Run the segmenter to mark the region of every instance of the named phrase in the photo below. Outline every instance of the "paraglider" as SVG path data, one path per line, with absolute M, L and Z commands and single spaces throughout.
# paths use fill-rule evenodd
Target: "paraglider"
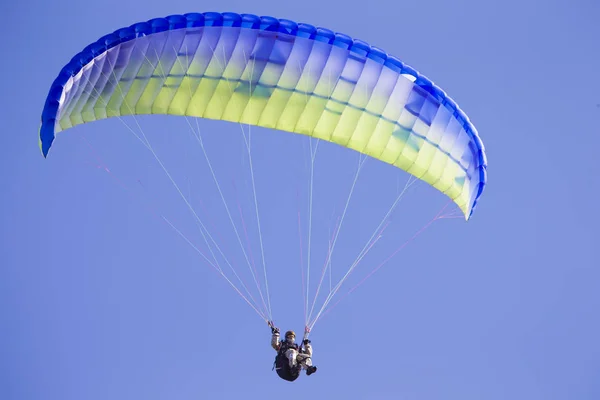
M 280 340 L 280 329 L 269 323 L 272 332 L 271 343 L 272 347 L 277 353 L 274 363 L 274 368 L 279 376 L 283 379 L 289 381 L 295 381 L 299 376 L 301 371 L 305 370 L 308 377 L 317 371 L 317 367 L 312 364 L 312 355 L 313 353 L 311 341 L 306 336 L 302 341 L 302 345 L 298 345 L 295 341 L 296 337 L 295 332 L 290 330 L 286 332 L 283 340 Z
M 207 12 L 168 16 L 134 24 L 104 36 L 73 57 L 52 84 L 42 113 L 39 142 L 43 156 L 47 157 L 58 134 L 78 125 L 107 118 L 148 114 L 166 114 L 234 122 L 284 131 L 330 142 L 366 155 L 400 169 L 432 186 L 450 198 L 459 208 L 467 221 L 471 216 L 487 182 L 485 149 L 475 127 L 452 99 L 431 81 L 393 56 L 364 42 L 330 30 L 288 20 L 244 14 Z M 309 376 L 318 370 L 312 364 L 312 346 L 307 334 L 331 299 L 333 292 L 315 319 L 307 322 L 305 336 L 300 346 L 295 343 L 295 333 L 289 330 L 282 341 L 278 329 L 264 316 L 272 330 L 271 346 L 277 351 L 276 370 L 280 377 L 292 382 L 303 369 Z

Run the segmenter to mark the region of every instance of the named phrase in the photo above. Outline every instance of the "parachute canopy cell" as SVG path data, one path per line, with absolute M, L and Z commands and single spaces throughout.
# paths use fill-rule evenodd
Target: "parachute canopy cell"
M 104 36 L 81 51 L 63 68 L 51 86 L 42 115 L 39 146 L 46 157 L 57 133 L 80 124 L 117 116 L 149 114 L 166 114 L 199 117 L 248 124 L 311 136 L 344 146 L 400 168 L 433 186 L 451 198 L 469 219 L 486 183 L 486 159 L 484 147 L 473 125 L 452 99 L 428 79 L 396 58 L 369 44 L 329 30 L 287 20 L 244 14 L 207 12 L 168 16 L 134 24 Z

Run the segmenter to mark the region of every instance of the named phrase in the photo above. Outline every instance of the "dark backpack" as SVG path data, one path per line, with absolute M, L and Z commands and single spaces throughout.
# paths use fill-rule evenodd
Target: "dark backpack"
M 299 348 L 297 344 L 289 345 L 285 342 L 281 342 L 280 347 L 275 359 L 274 364 L 274 368 L 279 377 L 285 380 L 290 382 L 294 381 L 299 377 L 301 369 L 299 365 L 294 368 L 289 367 L 289 361 L 285 354 L 288 349 L 293 348 L 299 351 Z

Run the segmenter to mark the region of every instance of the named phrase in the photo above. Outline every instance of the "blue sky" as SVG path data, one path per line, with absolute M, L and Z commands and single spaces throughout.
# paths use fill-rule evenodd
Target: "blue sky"
M 447 399 L 600 399 L 600 272 L 596 254 L 598 218 L 596 199 L 599 191 L 600 61 L 598 50 L 600 4 L 592 1 L 441 1 L 356 3 L 336 1 L 221 1 L 207 5 L 192 1 L 142 2 L 108 0 L 101 2 L 47 1 L 4 2 L 0 4 L 4 86 L 0 109 L 4 123 L 0 161 L 3 196 L 0 211 L 0 399 L 250 398 Z M 48 89 L 60 69 L 76 52 L 106 33 L 138 21 L 178 13 L 207 11 L 245 12 L 306 22 L 356 37 L 388 51 L 431 78 L 457 101 L 478 129 L 488 153 L 488 185 L 471 220 L 438 220 L 315 325 L 312 336 L 319 373 L 288 384 L 270 371 L 274 355 L 267 326 L 167 223 L 163 215 L 195 243 L 203 243 L 192 217 L 156 162 L 117 119 L 75 128 L 58 139 L 48 160 L 41 157 L 37 144 L 39 118 Z M 307 222 L 307 141 L 253 127 L 253 159 L 273 313 L 280 328 L 302 330 L 303 305 L 297 213 Z M 211 223 L 240 271 L 246 271 L 238 244 L 198 147 L 186 145 L 190 132 L 184 119 L 155 117 L 138 119 L 185 192 L 195 201 L 204 222 Z M 332 261 L 334 274 L 346 269 L 407 177 L 368 159 L 354 195 Z M 245 153 L 238 124 L 199 122 L 209 155 L 233 211 L 242 208 L 256 260 L 260 253 Z M 312 275 L 318 275 L 326 254 L 327 239 L 344 204 L 358 160 L 356 155 L 322 144 L 316 162 Z M 443 196 L 419 183 L 402 201 L 382 239 L 358 267 L 342 294 L 426 224 L 446 202 Z

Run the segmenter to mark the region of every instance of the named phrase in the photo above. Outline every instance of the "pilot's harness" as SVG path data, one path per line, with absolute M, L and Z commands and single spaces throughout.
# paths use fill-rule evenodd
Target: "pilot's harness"
M 296 345 L 297 344 L 291 345 L 287 344 L 287 341 L 280 342 L 280 347 L 278 351 L 277 355 L 273 364 L 272 370 L 275 370 L 277 362 L 278 357 L 285 353 L 289 348 L 294 348 L 301 354 L 305 354 L 304 342 L 308 337 L 311 329 L 307 326 L 305 326 L 304 335 L 300 346 Z M 275 328 L 273 321 L 268 321 L 268 325 L 271 329 Z

